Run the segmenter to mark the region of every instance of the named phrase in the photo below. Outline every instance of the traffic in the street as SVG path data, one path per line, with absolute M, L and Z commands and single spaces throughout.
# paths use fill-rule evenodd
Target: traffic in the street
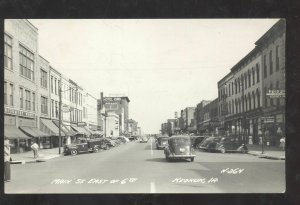
M 163 149 L 157 149 L 156 145 L 156 141 L 154 137 L 150 137 L 146 143 L 142 143 L 138 140 L 128 142 L 109 150 L 100 151 L 96 153 L 88 153 L 77 155 L 67 155 L 44 162 L 36 163 L 27 163 L 23 165 L 16 164 L 12 166 L 12 171 L 13 181 L 5 184 L 5 192 L 8 193 L 233 193 L 264 192 L 268 193 L 285 191 L 285 163 L 281 160 L 274 160 L 259 158 L 250 154 L 236 153 L 227 153 L 205 152 L 195 148 L 195 153 L 194 162 L 191 163 L 189 159 L 178 159 L 170 161 L 166 160 Z M 264 184 L 268 184 L 267 188 Z

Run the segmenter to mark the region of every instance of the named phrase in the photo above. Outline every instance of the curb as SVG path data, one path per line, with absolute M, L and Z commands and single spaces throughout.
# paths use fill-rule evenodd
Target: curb
M 258 158 L 263 158 L 277 160 L 285 160 L 285 156 L 277 156 L 279 157 L 267 155 L 259 153 L 252 153 L 248 152 L 248 154 L 255 156 L 258 156 Z
M 48 160 L 49 160 L 63 156 L 61 155 L 54 155 L 56 156 L 47 157 L 38 159 L 26 160 L 14 160 L 9 163 L 12 164 L 22 164 L 31 163 L 46 162 Z

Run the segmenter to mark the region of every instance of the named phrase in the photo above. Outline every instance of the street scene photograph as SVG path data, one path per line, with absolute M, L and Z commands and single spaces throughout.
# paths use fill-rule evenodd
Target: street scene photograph
M 4 137 L 4 194 L 69 194 L 158 193 L 191 193 L 195 194 L 216 193 L 286 193 L 285 153 L 286 123 L 286 72 L 285 63 L 286 19 L 267 19 L 4 19 Z

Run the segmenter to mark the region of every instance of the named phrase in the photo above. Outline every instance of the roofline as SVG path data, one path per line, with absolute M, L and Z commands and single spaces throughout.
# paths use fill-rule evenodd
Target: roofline
M 49 68 L 50 66 L 50 70 L 52 70 L 58 74 L 59 76 L 63 75 L 61 73 L 50 65 Z
M 236 64 L 230 69 L 231 72 L 229 73 L 232 73 L 236 71 L 242 64 L 254 55 L 258 53 L 259 53 L 260 49 L 259 51 L 259 47 L 256 46 L 245 56 Z
M 49 64 L 50 62 L 48 60 L 43 57 L 44 56 L 39 55 L 39 57 L 48 62 Z
M 34 29 L 36 29 L 37 32 L 38 30 L 38 28 L 27 19 L 22 19 L 31 25 Z
M 280 30 L 281 28 L 282 30 L 286 23 L 286 20 L 285 19 L 281 19 L 279 20 L 264 34 L 255 42 L 255 45 L 261 45 L 266 39 L 270 37 L 270 35 L 274 34 L 276 30 L 277 31 Z

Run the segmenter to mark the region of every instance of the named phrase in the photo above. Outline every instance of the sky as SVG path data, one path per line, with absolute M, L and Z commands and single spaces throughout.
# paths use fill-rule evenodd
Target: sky
M 100 91 L 106 96 L 110 94 L 123 94 L 129 97 L 129 117 L 137 121 L 144 133 L 158 133 L 162 123 L 175 117 L 175 113 L 187 107 L 195 106 L 203 100 L 214 100 L 217 96 L 217 82 L 223 78 L 237 62 L 249 53 L 255 46 L 255 42 L 270 28 L 276 23 L 278 19 L 137 19 L 122 19 L 116 20 L 112 19 L 76 20 L 54 19 L 28 19 L 32 24 L 38 28 L 39 42 L 39 54 L 50 62 L 51 66 L 77 83 L 96 98 L 100 98 Z

